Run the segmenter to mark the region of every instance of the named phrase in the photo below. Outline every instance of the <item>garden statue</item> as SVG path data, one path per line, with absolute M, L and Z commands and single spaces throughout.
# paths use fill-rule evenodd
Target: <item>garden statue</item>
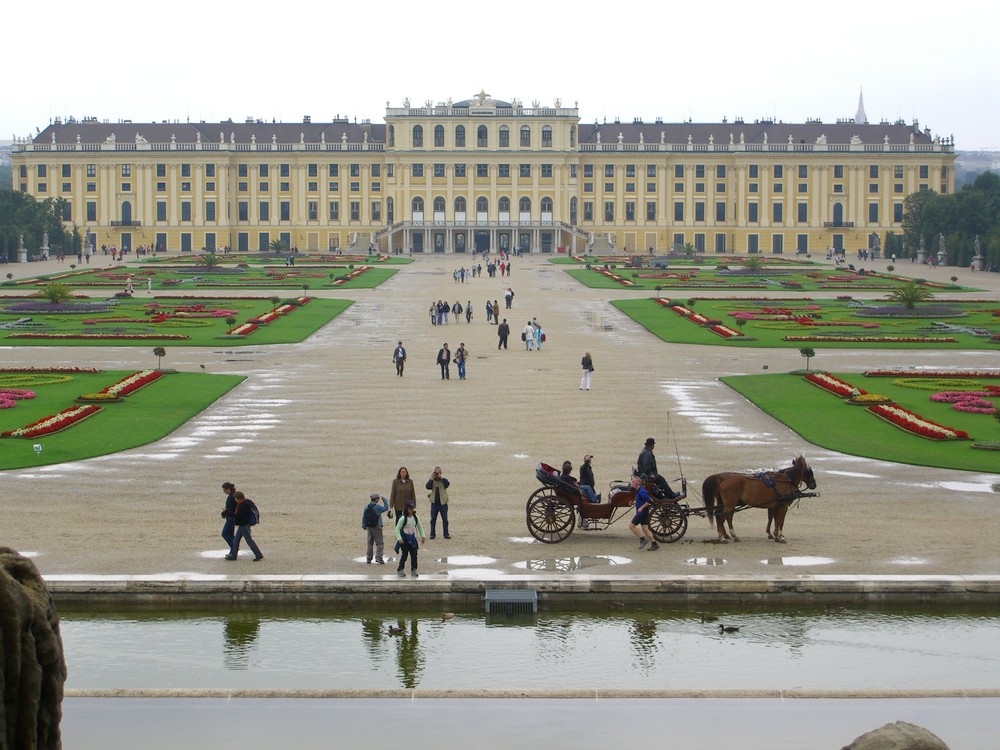
M 939 265 L 947 265 L 947 257 L 946 242 L 943 233 L 939 233 L 939 240 L 938 261 Z

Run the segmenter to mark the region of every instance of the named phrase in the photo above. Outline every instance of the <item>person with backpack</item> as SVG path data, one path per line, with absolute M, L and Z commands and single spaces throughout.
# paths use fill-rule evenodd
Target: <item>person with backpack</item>
M 384 564 L 385 560 L 383 556 L 384 547 L 382 514 L 388 511 L 389 507 L 388 500 L 377 493 L 371 493 L 362 515 L 362 528 L 366 530 L 367 545 L 366 550 L 366 564 L 372 564 L 373 552 L 376 564 Z
M 409 557 L 412 578 L 420 577 L 417 571 L 418 551 L 420 544 L 424 544 L 426 540 L 422 527 L 416 515 L 414 503 L 407 502 L 404 509 L 404 513 L 396 521 L 395 534 L 397 542 L 396 547 L 401 552 L 396 573 L 400 577 L 405 577 L 404 565 Z M 420 538 L 419 544 L 417 538 L 418 533 Z
M 253 501 L 245 497 L 243 491 L 235 491 L 234 496 L 236 503 L 235 518 L 236 532 L 230 554 L 225 557 L 226 560 L 235 561 L 238 555 L 241 540 L 245 538 L 249 547 L 255 556 L 252 560 L 257 561 L 262 560 L 264 556 L 252 537 L 250 528 L 259 522 L 259 511 Z

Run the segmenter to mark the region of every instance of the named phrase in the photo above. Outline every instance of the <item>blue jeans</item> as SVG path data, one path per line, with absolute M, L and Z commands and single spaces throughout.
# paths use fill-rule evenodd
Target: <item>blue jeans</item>
M 464 359 L 459 361 L 457 365 L 459 377 L 461 379 L 465 379 L 466 371 L 466 364 Z
M 251 526 L 247 524 L 236 527 L 236 533 L 233 544 L 231 547 L 230 555 L 234 558 L 238 556 L 239 547 L 242 539 L 246 539 L 248 546 L 257 558 L 263 557 L 262 553 L 252 537 L 251 532 Z
M 233 545 L 235 532 L 235 521 L 234 517 L 227 517 L 225 520 L 221 535 L 224 540 L 231 549 Z
M 436 524 L 439 514 L 442 521 L 442 528 L 444 536 L 449 536 L 448 513 L 448 504 L 431 503 L 431 510 L 430 533 L 432 539 L 436 534 Z
M 595 503 L 595 504 L 600 502 L 594 490 L 591 486 L 587 485 L 579 485 L 579 489 L 584 495 L 590 503 Z

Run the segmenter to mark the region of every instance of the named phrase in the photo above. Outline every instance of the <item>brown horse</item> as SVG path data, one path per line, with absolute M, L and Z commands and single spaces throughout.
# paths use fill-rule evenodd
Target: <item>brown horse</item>
M 791 467 L 777 471 L 750 475 L 728 472 L 712 475 L 704 480 L 702 490 L 706 513 L 710 523 L 714 518 L 719 541 L 727 541 L 731 535 L 724 530 L 727 523 L 734 541 L 740 541 L 733 529 L 732 517 L 738 506 L 743 505 L 767 509 L 769 513 L 768 536 L 778 542 L 784 542 L 783 529 L 784 518 L 791 503 L 800 496 L 798 488 L 804 481 L 810 490 L 815 489 L 816 483 L 813 472 L 803 457 L 799 456 L 793 462 Z M 772 520 L 774 524 L 773 537 L 770 532 Z

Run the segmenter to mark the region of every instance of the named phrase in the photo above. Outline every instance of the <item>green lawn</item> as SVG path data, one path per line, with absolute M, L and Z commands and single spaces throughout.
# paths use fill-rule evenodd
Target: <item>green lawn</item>
M 764 411 L 792 429 L 810 443 L 847 454 L 916 465 L 974 471 L 1000 472 L 1000 452 L 975 449 L 971 447 L 974 442 L 1000 442 L 1000 423 L 991 416 L 954 411 L 949 404 L 930 401 L 930 395 L 938 391 L 976 389 L 967 385 L 959 388 L 945 380 L 934 384 L 935 390 L 917 389 L 913 385 L 932 385 L 922 379 L 903 385 L 893 383 L 894 378 L 865 376 L 855 373 L 830 373 L 853 386 L 868 392 L 888 396 L 900 406 L 941 425 L 966 431 L 974 440 L 937 441 L 912 435 L 871 414 L 862 406 L 850 405 L 846 401 L 810 383 L 798 374 L 773 374 L 726 377 L 721 380 Z M 1000 385 L 999 379 L 983 379 L 980 383 Z M 991 400 L 1000 407 L 1000 397 Z
M 927 317 L 899 319 L 876 316 L 867 308 L 851 307 L 851 300 L 767 299 L 720 300 L 706 298 L 672 299 L 671 302 L 742 333 L 744 337 L 726 338 L 649 298 L 613 301 L 613 305 L 666 342 L 740 347 L 885 348 L 982 349 L 1000 351 L 1000 341 L 991 340 L 991 336 L 1000 334 L 1000 304 L 992 302 L 934 301 L 917 306 L 927 311 Z M 986 330 L 991 335 L 981 336 L 964 331 L 935 327 L 935 323 Z M 782 320 L 783 314 L 769 311 L 789 311 L 791 318 L 819 317 L 809 319 L 820 325 L 805 325 L 795 320 Z M 733 313 L 754 316 L 740 328 Z M 914 337 L 932 340 L 924 342 L 910 342 L 897 339 Z M 784 340 L 793 337 L 811 336 L 809 341 Z M 862 340 L 871 337 L 890 339 L 882 342 Z M 828 340 L 833 336 L 850 338 L 845 341 Z M 879 306 L 882 302 L 872 300 L 863 304 Z
M 0 298 L 0 342 L 6 345 L 28 346 L 32 345 L 133 346 L 147 347 L 162 346 L 234 346 L 301 342 L 353 304 L 352 300 L 309 298 L 307 303 L 288 307 L 288 311 L 246 335 L 229 335 L 228 332 L 281 306 L 289 298 L 273 297 L 187 297 L 166 295 L 150 296 L 140 294 L 131 298 L 115 298 L 110 306 L 102 299 L 76 299 L 51 311 L 25 309 L 24 305 L 40 301 L 19 297 Z M 225 321 L 230 316 L 237 321 L 233 328 Z M 64 336 L 92 336 L 96 338 L 60 338 Z M 87 312 L 71 312 L 82 307 Z
M 195 416 L 244 380 L 242 376 L 172 372 L 117 402 L 102 405 L 101 411 L 57 433 L 35 438 L 0 438 L 0 471 L 53 464 L 105 455 L 147 444 L 163 438 Z M 0 409 L 0 432 L 21 428 L 73 406 L 75 397 L 111 386 L 135 370 L 89 373 L 21 373 L 0 371 L 0 388 L 18 388 L 36 392 L 34 399 L 16 401 L 15 407 Z M 136 360 L 137 367 L 155 368 L 156 359 L 151 353 Z M 34 451 L 35 444 L 42 445 L 41 454 Z

